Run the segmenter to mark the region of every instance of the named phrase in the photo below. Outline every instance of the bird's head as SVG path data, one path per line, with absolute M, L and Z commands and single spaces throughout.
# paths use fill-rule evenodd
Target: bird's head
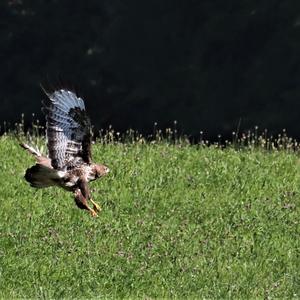
M 95 164 L 93 167 L 95 175 L 95 179 L 102 177 L 108 174 L 110 170 L 109 169 L 107 166 L 99 164 Z

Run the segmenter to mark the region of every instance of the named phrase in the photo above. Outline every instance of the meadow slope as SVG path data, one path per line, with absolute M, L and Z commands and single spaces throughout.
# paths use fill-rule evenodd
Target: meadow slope
M 94 144 L 94 160 L 108 165 L 112 171 L 105 179 L 90 184 L 94 197 L 104 209 L 97 218 L 91 218 L 87 212 L 78 209 L 75 205 L 71 194 L 57 188 L 34 190 L 23 180 L 24 170 L 33 163 L 33 159 L 19 147 L 15 138 L 1 137 L 0 142 L 0 298 L 146 298 L 182 298 L 300 298 L 300 228 L 299 224 L 300 190 L 300 169 L 297 155 L 283 151 L 266 152 L 262 150 L 242 151 L 185 145 L 170 145 L 166 143 L 142 144 Z

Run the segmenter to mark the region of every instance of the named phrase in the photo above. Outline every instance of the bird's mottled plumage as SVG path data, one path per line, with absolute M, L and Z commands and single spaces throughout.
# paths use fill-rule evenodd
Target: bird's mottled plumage
M 48 156 L 44 156 L 37 150 L 25 143 L 20 145 L 35 157 L 38 163 L 26 171 L 25 178 L 33 187 L 38 188 L 53 186 L 59 186 L 74 193 L 76 203 L 78 207 L 89 210 L 93 216 L 100 207 L 91 199 L 88 182 L 101 177 L 107 174 L 109 170 L 105 165 L 92 164 L 91 151 L 91 124 L 89 118 L 86 113 L 84 101 L 73 92 L 62 89 L 47 94 L 48 98 L 44 103 L 43 110 L 46 116 L 46 132 L 48 152 Z M 94 206 L 93 209 L 88 206 L 87 200 L 91 201 Z

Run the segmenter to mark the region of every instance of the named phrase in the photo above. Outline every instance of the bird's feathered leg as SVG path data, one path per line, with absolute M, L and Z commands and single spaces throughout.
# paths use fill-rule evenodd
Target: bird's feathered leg
M 74 193 L 75 197 L 75 201 L 78 207 L 83 209 L 87 209 L 91 214 L 94 217 L 98 216 L 97 215 L 97 208 L 96 210 L 94 205 L 94 209 L 90 208 L 86 200 L 90 198 L 90 192 L 89 187 L 87 182 L 84 178 L 80 178 L 77 183 L 78 188 L 76 189 Z
M 82 193 L 85 198 L 86 199 L 90 201 L 93 205 L 93 207 L 94 211 L 99 212 L 101 211 L 101 207 L 96 202 L 92 200 L 91 195 L 89 188 L 88 183 L 84 178 L 80 178 L 78 182 L 78 186 L 80 189 Z
M 97 215 L 97 214 L 94 209 L 93 209 L 89 207 L 86 199 L 83 195 L 80 189 L 81 188 L 77 188 L 74 192 L 75 200 L 76 205 L 81 209 L 85 209 L 89 211 L 91 215 L 91 216 L 96 217 Z
M 88 186 L 88 182 L 84 179 L 86 178 L 80 177 L 77 183 L 79 190 L 80 191 L 76 190 L 75 193 L 75 199 L 77 206 L 77 200 L 79 200 L 85 209 L 89 210 L 92 216 L 97 216 L 97 214 L 95 210 L 89 207 L 87 201 L 90 197 L 90 191 Z

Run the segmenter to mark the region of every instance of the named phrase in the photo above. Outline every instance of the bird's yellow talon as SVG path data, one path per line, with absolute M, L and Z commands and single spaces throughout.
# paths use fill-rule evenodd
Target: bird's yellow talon
M 92 209 L 89 210 L 92 217 L 97 217 L 98 216 L 96 212 Z
M 102 210 L 100 205 L 99 205 L 91 199 L 90 200 L 93 205 L 93 209 L 98 212 L 100 212 Z
M 95 211 L 100 212 L 102 210 L 100 206 L 98 205 L 94 205 L 93 208 Z

